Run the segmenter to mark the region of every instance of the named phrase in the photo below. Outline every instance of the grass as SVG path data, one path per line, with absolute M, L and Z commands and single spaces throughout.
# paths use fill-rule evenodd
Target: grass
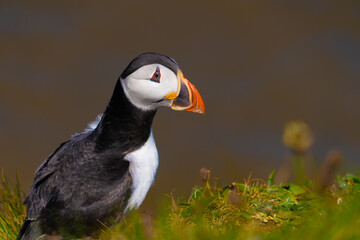
M 209 174 L 205 177 L 203 186 L 195 186 L 187 199 L 175 199 L 172 195 L 168 195 L 159 213 L 154 218 L 139 211 L 134 211 L 120 223 L 104 232 L 100 238 L 113 240 L 118 239 L 252 239 L 360 239 L 360 220 L 359 216 L 360 212 L 360 176 L 348 174 L 336 178 L 336 183 L 323 192 L 314 192 L 310 180 L 302 185 L 291 183 L 280 185 L 274 183 L 274 171 L 266 181 L 249 178 L 242 183 L 233 183 L 229 186 L 219 187 L 217 181 L 209 181 Z M 0 239 L 15 239 L 25 215 L 25 208 L 22 203 L 24 196 L 21 192 L 18 181 L 14 184 L 8 183 L 3 172 L 0 190 Z
M 168 196 L 168 202 L 165 207 L 150 224 L 145 220 L 141 218 L 141 214 L 137 212 L 131 215 L 128 221 L 122 223 L 113 230 L 105 233 L 102 239 L 305 239 L 360 239 L 360 233 L 359 229 L 360 223 L 360 204 L 358 200 L 360 192 L 360 177 L 349 174 L 337 178 L 337 183 L 324 193 L 317 193 L 313 191 L 311 181 L 301 185 L 292 183 L 281 185 L 274 185 L 274 171 L 266 182 L 261 180 L 248 178 L 244 183 L 235 183 L 221 188 L 216 186 L 216 182 L 211 185 L 207 180 L 203 186 L 195 186 L 189 198 L 185 200 L 174 200 L 173 196 Z
M 0 187 L 0 239 L 15 239 L 17 234 L 26 215 L 26 207 L 22 203 L 24 196 L 20 188 L 19 182 L 17 177 L 16 183 L 14 184 L 9 183 L 6 178 L 3 169 L 2 171 L 2 177 Z
M 349 174 L 335 177 L 335 173 L 343 159 L 341 153 L 334 151 L 330 152 L 320 167 L 315 185 L 305 176 L 304 163 L 309 156 L 308 152 L 313 141 L 313 137 L 309 127 L 301 121 L 291 121 L 284 126 L 283 142 L 292 152 L 293 171 L 296 179 L 299 184 L 291 183 L 276 185 L 274 180 L 275 172 L 271 172 L 267 180 L 255 179 L 250 177 L 242 182 L 235 182 L 227 186 L 219 186 L 218 182 L 210 179 L 210 171 L 204 168 L 200 171 L 200 175 L 203 180 L 203 186 L 194 186 L 188 198 L 176 199 L 170 194 L 155 216 L 151 216 L 138 210 L 134 211 L 119 223 L 103 232 L 99 239 L 105 240 L 150 239 L 158 240 L 187 239 L 191 240 L 204 239 L 247 239 L 251 240 L 294 239 L 340 240 L 347 239 L 360 239 L 360 200 L 360 176 Z M 0 239 L 8 240 L 15 238 L 25 217 L 26 208 L 22 203 L 24 196 L 20 189 L 19 180 L 15 184 L 9 183 L 3 171 L 0 186 Z

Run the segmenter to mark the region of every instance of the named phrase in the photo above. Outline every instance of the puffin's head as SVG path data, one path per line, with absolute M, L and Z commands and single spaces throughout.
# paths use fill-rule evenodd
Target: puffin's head
M 142 110 L 154 110 L 162 106 L 169 107 L 175 110 L 184 110 L 205 114 L 205 107 L 202 99 L 196 88 L 184 77 L 182 72 L 176 62 L 172 59 L 163 55 L 155 53 L 145 53 L 140 55 L 131 61 L 120 77 L 120 80 L 125 93 L 130 102 Z

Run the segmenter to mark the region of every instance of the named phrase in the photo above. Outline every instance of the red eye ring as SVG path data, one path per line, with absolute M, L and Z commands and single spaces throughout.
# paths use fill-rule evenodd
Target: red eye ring
M 160 83 L 161 74 L 160 71 L 159 67 L 157 67 L 156 70 L 152 76 L 150 80 L 154 82 Z

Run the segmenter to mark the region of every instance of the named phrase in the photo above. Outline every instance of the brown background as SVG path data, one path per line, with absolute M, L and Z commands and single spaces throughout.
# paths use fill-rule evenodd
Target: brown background
M 67 140 L 74 132 L 79 132 L 104 109 L 110 97 L 116 80 L 131 59 L 143 52 L 154 51 L 173 57 L 180 65 L 186 77 L 194 83 L 204 98 L 207 109 L 205 116 L 183 112 L 175 112 L 168 109 L 160 109 L 155 119 L 154 131 L 160 156 L 160 165 L 156 182 L 145 202 L 151 205 L 165 193 L 175 190 L 176 194 L 188 193 L 194 184 L 200 183 L 198 171 L 203 165 L 212 169 L 213 176 L 219 177 L 224 185 L 235 180 L 240 181 L 251 173 L 255 176 L 265 178 L 272 169 L 279 168 L 289 151 L 282 145 L 281 136 L 284 123 L 293 119 L 305 120 L 313 130 L 316 141 L 311 150 L 319 162 L 330 149 L 336 148 L 343 152 L 346 160 L 342 167 L 343 171 L 356 171 L 360 162 L 360 1 L 236 1 L 31 1 L 20 3 L 0 1 L 0 164 L 11 178 L 18 172 L 24 191 L 28 191 L 36 168 L 61 142 Z

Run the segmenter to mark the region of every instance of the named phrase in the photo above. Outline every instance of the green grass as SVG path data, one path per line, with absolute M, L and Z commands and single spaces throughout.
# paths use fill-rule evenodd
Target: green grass
M 133 212 L 119 224 L 104 232 L 100 239 L 212 239 L 335 239 L 360 239 L 360 200 L 360 177 L 349 174 L 337 178 L 336 183 L 324 192 L 319 193 L 312 191 L 312 185 L 309 181 L 302 185 L 291 183 L 280 185 L 274 185 L 274 171 L 266 181 L 250 178 L 241 183 L 236 183 L 223 187 L 218 186 L 216 181 L 210 182 L 206 180 L 202 186 L 195 186 L 187 199 L 176 199 L 169 194 L 156 216 L 150 216 L 138 211 Z M 25 207 L 21 204 L 23 197 L 18 183 L 10 184 L 3 175 L 0 191 L 0 239 L 14 239 L 25 216 Z
M 360 191 L 360 177 L 349 174 L 337 178 L 337 183 L 324 193 L 316 193 L 311 190 L 311 181 L 301 185 L 291 183 L 278 186 L 274 184 L 274 173 L 271 173 L 267 182 L 250 178 L 243 183 L 234 183 L 229 186 L 223 187 L 212 186 L 207 182 L 202 186 L 195 186 L 188 200 L 176 200 L 170 195 L 168 203 L 164 205 L 163 211 L 156 216 L 149 225 L 148 219 L 142 220 L 140 212 L 133 213 L 127 221 L 120 224 L 115 229 L 104 234 L 103 239 L 305 239 L 360 239 L 360 204 L 358 200 Z
M 15 185 L 8 182 L 2 169 L 2 177 L 0 187 L 0 239 L 15 239 L 17 234 L 26 215 L 26 207 L 22 203 L 24 196 L 20 188 L 19 182 L 17 178 Z

